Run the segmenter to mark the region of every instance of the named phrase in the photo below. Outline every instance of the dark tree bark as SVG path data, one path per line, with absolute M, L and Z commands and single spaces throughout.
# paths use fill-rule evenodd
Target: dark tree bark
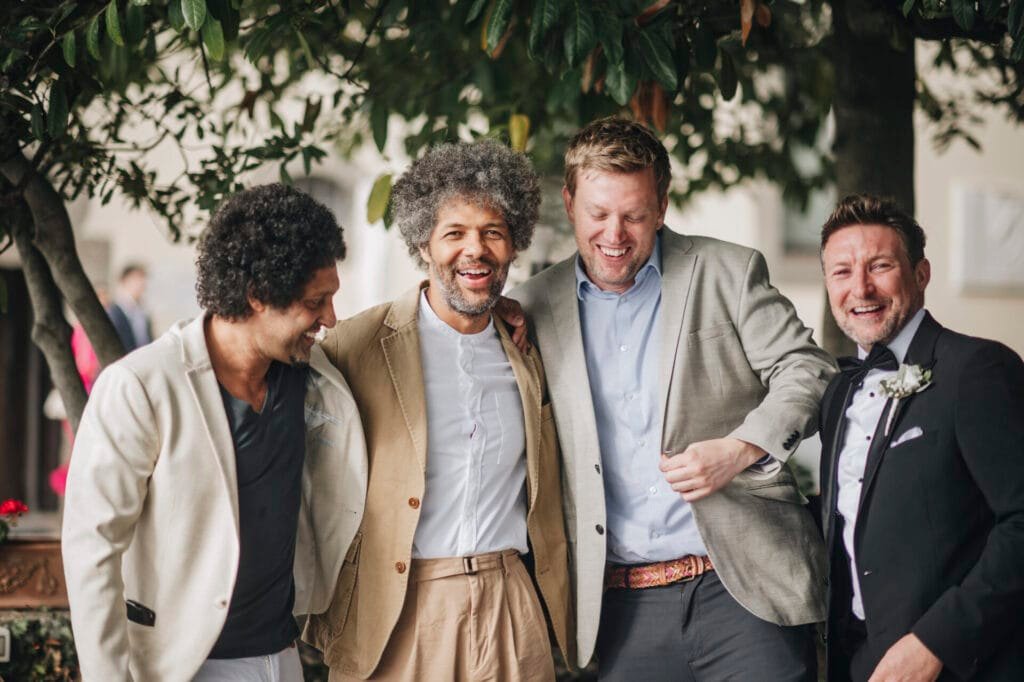
M 32 236 L 32 217 L 27 207 L 20 200 L 11 212 L 11 230 L 20 258 L 33 310 L 32 340 L 43 353 L 50 371 L 51 379 L 61 395 L 72 430 L 76 432 L 87 399 L 87 395 L 76 366 L 70 343 L 72 331 L 63 314 L 60 292 L 41 253 L 34 246 Z
M 63 199 L 44 176 L 38 173 L 20 151 L 15 150 L 0 161 L 0 171 L 11 185 L 18 188 L 31 214 L 34 229 L 32 243 L 45 260 L 53 281 L 83 326 L 101 365 L 106 366 L 124 355 L 124 348 L 83 269 L 76 250 L 72 228 Z
M 913 114 L 916 91 L 916 70 L 913 39 L 905 29 L 902 15 L 895 14 L 889 5 L 869 0 L 835 0 L 833 4 L 834 56 L 836 87 L 833 107 L 836 123 L 834 150 L 839 198 L 854 193 L 869 193 L 893 198 L 907 213 L 914 214 L 914 141 Z M 835 355 L 846 355 L 855 352 L 854 344 L 841 333 L 826 305 L 823 346 Z

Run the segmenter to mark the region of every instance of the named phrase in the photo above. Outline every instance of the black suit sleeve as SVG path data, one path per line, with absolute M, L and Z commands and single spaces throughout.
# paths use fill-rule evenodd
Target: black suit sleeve
M 1020 614 L 1024 604 L 1024 362 L 1006 346 L 987 342 L 968 358 L 959 377 L 955 407 L 956 440 L 964 462 L 994 517 L 994 524 L 978 560 L 961 584 L 950 588 L 926 611 L 913 628 L 914 634 L 958 676 L 964 679 L 973 676 L 981 662 L 1004 641 L 1006 633 L 1020 626 Z

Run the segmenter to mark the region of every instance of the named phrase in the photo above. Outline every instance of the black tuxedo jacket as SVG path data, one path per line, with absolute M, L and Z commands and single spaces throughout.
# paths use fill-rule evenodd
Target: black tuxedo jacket
M 904 362 L 932 369 L 931 385 L 921 392 L 899 401 L 889 435 L 883 434 L 889 404 L 881 415 L 867 460 L 854 540 L 867 629 L 866 653 L 872 669 L 895 641 L 912 631 L 945 664 L 941 679 L 1024 680 L 1024 364 L 1018 354 L 997 342 L 968 337 L 943 328 L 927 313 L 910 345 Z M 820 429 L 823 446 L 821 465 L 822 519 L 829 554 L 830 580 L 827 640 L 830 680 L 848 678 L 849 664 L 838 645 L 845 623 L 852 619 L 850 568 L 842 538 L 842 519 L 836 510 L 838 452 L 842 445 L 848 397 L 856 387 L 842 373 L 834 378 L 823 397 Z M 889 446 L 916 426 L 923 434 Z

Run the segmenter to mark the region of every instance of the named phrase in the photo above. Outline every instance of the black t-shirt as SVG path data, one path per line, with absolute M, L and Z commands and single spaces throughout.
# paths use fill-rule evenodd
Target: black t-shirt
M 232 433 L 235 451 L 238 487 L 240 554 L 237 578 L 224 627 L 209 657 L 218 659 L 251 657 L 273 654 L 287 647 L 300 634 L 292 612 L 294 601 L 293 568 L 305 449 L 304 404 L 307 370 L 273 362 L 267 373 L 267 392 L 262 411 L 257 413 L 245 402 L 234 398 L 221 386 L 221 392 Z

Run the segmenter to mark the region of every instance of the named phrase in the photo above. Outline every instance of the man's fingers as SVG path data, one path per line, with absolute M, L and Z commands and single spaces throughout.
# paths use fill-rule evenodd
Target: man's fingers
M 689 462 L 691 458 L 688 450 L 681 453 L 670 455 L 663 452 L 659 464 L 660 471 L 666 472 L 683 467 Z
M 525 325 L 521 326 L 515 327 L 511 337 L 514 344 L 521 352 L 525 353 L 529 351 L 530 345 L 527 334 Z
M 693 503 L 692 502 L 705 498 L 713 492 L 711 488 L 707 487 L 701 487 L 691 491 L 682 493 L 681 495 L 685 501 Z

